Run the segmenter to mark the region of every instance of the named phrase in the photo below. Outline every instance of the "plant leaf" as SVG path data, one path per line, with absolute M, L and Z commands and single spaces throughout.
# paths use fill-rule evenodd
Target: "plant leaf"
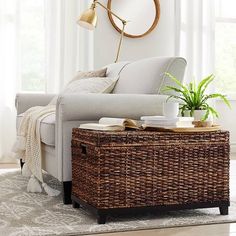
M 173 90 L 177 92 L 182 93 L 182 90 L 172 86 L 166 86 L 166 88 L 161 91 L 172 91 Z
M 215 76 L 212 74 L 210 75 L 204 79 L 199 83 L 198 88 L 199 92 L 203 92 L 204 93 L 206 88 L 207 88 L 210 83 L 214 80 Z
M 188 88 L 185 86 L 177 79 L 169 73 L 167 72 L 165 72 L 165 76 L 166 75 L 172 80 L 180 87 L 186 91 L 187 92 L 188 92 Z
M 166 102 L 173 98 L 178 99 L 176 100 L 181 100 L 185 102 L 187 101 L 183 98 L 179 96 L 175 95 L 170 95 L 166 100 Z
M 224 95 L 217 93 L 213 93 L 215 94 L 211 94 L 206 96 L 204 102 L 208 100 L 208 99 L 219 98 L 230 108 L 231 108 L 230 102 L 228 100 L 225 95 Z
M 205 121 L 206 121 L 209 116 L 210 112 L 209 106 L 206 110 L 206 112 L 202 119 L 200 120 Z
M 219 118 L 219 114 L 218 113 L 214 108 L 209 106 L 209 109 L 212 115 L 218 118 Z

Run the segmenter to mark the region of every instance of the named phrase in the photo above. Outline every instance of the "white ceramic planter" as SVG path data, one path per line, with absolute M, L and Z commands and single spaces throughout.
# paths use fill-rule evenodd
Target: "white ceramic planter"
M 201 121 L 204 116 L 205 116 L 206 112 L 206 110 L 195 110 L 193 114 L 194 120 L 195 121 Z M 184 116 L 191 116 L 190 113 L 189 109 L 188 111 L 185 111 Z M 208 121 L 213 121 L 213 119 L 210 113 L 207 120 Z
M 206 110 L 195 110 L 193 114 L 194 120 L 197 121 L 201 121 L 205 115 L 206 114 Z

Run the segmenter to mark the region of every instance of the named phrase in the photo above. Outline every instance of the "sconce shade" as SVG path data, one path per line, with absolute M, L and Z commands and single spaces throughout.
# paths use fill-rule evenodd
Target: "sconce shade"
M 77 22 L 80 26 L 89 30 L 94 30 L 96 28 L 97 24 L 97 16 L 96 12 L 94 8 L 91 8 L 87 10 L 82 14 Z

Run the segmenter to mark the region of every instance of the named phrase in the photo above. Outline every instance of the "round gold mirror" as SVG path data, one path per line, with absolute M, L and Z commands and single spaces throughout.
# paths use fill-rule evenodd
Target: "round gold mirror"
M 114 12 L 118 15 L 123 19 L 128 21 L 125 31 L 124 36 L 132 38 L 139 38 L 144 36 L 150 33 L 157 26 L 160 16 L 160 4 L 159 0 L 108 0 L 108 9 Z M 109 11 L 108 13 L 109 19 L 116 30 L 121 33 L 122 26 L 122 22 L 114 17 Z

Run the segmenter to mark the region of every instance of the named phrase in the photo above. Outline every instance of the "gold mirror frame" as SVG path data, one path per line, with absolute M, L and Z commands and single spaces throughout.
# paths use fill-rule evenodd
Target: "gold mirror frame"
M 126 33 L 124 33 L 124 36 L 131 38 L 140 38 L 145 36 L 152 32 L 154 30 L 158 23 L 160 18 L 160 4 L 159 0 L 153 0 L 155 4 L 156 14 L 155 19 L 152 25 L 144 34 L 138 35 L 134 35 Z M 108 11 L 108 16 L 114 28 L 115 28 L 120 34 L 122 31 L 116 24 L 112 16 L 111 12 Z M 108 0 L 108 2 L 107 6 L 109 10 L 111 10 L 112 0 Z

